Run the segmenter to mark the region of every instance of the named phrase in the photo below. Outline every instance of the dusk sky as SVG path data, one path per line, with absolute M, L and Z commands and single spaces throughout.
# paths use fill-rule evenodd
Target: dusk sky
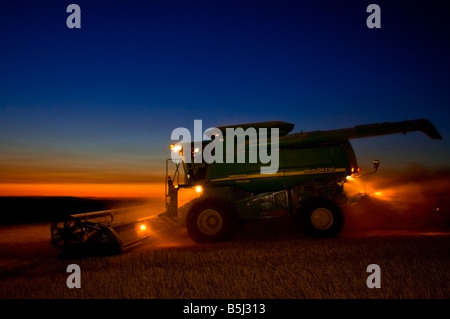
M 42 0 L 38 1 L 7 0 L 0 2 L 0 195 L 147 196 L 151 183 L 164 183 L 165 160 L 170 157 L 171 131 L 180 126 L 193 131 L 194 120 L 203 119 L 203 129 L 222 125 L 277 120 L 295 124 L 293 132 L 335 129 L 365 124 L 426 118 L 432 121 L 444 139 L 434 140 L 419 132 L 352 140 L 360 166 L 369 170 L 372 158 L 380 159 L 380 169 L 407 169 L 411 163 L 435 169 L 448 166 L 450 155 L 450 26 L 445 1 L 209 1 L 123 1 Z M 381 28 L 368 29 L 366 8 L 373 2 L 381 7 Z M 67 28 L 66 20 L 70 14 L 65 11 L 72 2 L 81 8 L 81 28 Z

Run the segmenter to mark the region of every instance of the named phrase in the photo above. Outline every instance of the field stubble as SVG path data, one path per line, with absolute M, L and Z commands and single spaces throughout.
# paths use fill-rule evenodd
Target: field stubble
M 345 232 L 340 237 L 332 239 L 315 239 L 306 237 L 296 231 L 288 220 L 258 222 L 245 225 L 234 239 L 228 242 L 199 245 L 190 242 L 183 228 L 169 234 L 178 239 L 163 247 L 159 242 L 151 242 L 118 256 L 89 258 L 78 260 L 59 259 L 55 250 L 46 242 L 27 243 L 22 251 L 30 258 L 24 259 L 17 249 L 10 253 L 10 263 L 0 266 L 0 298 L 9 299 L 228 299 L 446 299 L 450 297 L 450 276 L 448 272 L 450 264 L 450 245 L 448 233 L 438 236 L 416 235 L 382 236 L 353 235 Z M 66 285 L 67 274 L 66 269 L 70 263 L 77 263 L 81 269 L 81 289 L 69 289 Z M 368 275 L 367 266 L 371 264 L 378 264 L 381 269 L 381 288 L 368 288 L 366 282 Z

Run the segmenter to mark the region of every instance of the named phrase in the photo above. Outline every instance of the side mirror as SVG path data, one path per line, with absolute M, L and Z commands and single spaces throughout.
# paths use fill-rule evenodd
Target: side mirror
M 360 175 L 356 177 L 360 178 L 367 175 L 372 174 L 376 172 L 377 172 L 377 170 L 379 166 L 379 160 L 373 160 L 374 171 L 361 175 Z
M 379 165 L 379 160 L 373 160 L 373 164 L 375 171 L 378 169 Z

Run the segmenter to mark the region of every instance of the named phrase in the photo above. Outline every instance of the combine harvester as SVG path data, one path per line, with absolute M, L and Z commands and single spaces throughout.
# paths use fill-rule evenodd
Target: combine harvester
M 117 219 L 128 210 L 120 209 L 71 215 L 64 221 L 56 222 L 51 225 L 51 241 L 65 253 L 72 255 L 107 255 L 118 254 L 155 236 L 159 232 L 180 224 L 185 225 L 191 238 L 199 243 L 229 240 L 237 230 L 238 221 L 274 217 L 291 217 L 306 235 L 316 237 L 333 237 L 338 235 L 342 229 L 344 222 L 341 206 L 358 200 L 347 195 L 343 188 L 348 176 L 357 176 L 360 172 L 350 139 L 420 131 L 432 139 L 443 139 L 430 120 L 419 119 L 406 121 L 379 123 L 334 130 L 291 133 L 294 124 L 278 121 L 253 123 L 219 127 L 224 146 L 232 137 L 235 148 L 240 138 L 245 146 L 243 150 L 247 159 L 255 149 L 245 137 L 253 128 L 257 132 L 258 128 L 278 129 L 279 170 L 272 174 L 262 174 L 260 170 L 268 162 L 240 163 L 236 161 L 232 163 L 207 162 L 197 158 L 212 140 L 201 141 L 199 150 L 198 143 L 178 144 L 170 149 L 178 154 L 166 160 L 166 211 L 162 213 L 128 221 Z M 201 191 L 199 196 L 184 206 L 182 212 L 178 206 L 178 191 L 187 188 L 196 188 Z M 227 130 L 240 128 L 241 136 L 234 135 L 226 136 Z M 271 139 L 267 138 L 264 143 L 270 150 Z M 377 169 L 379 162 L 374 160 L 374 173 Z M 172 159 L 179 158 L 179 162 Z

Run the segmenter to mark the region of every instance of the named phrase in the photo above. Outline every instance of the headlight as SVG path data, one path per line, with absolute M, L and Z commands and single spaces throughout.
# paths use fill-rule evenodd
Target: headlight
M 195 187 L 195 191 L 199 194 L 203 192 L 203 187 L 199 185 Z

